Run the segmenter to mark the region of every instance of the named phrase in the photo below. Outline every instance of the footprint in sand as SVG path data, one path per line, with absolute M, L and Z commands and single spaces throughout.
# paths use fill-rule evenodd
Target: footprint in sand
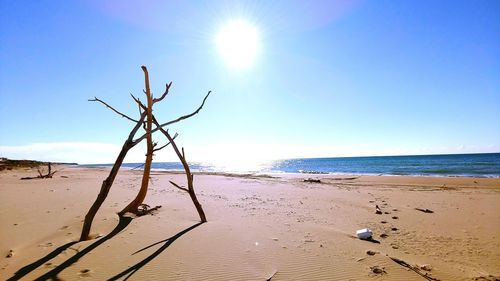
M 89 269 L 82 269 L 78 274 L 79 276 L 84 277 L 90 277 L 91 275 L 91 270 Z
M 50 262 L 48 262 L 43 265 L 47 268 L 53 268 L 57 267 L 57 264 L 54 264 Z

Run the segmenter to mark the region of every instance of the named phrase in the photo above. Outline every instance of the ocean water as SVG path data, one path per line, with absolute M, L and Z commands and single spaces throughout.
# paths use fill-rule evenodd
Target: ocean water
M 447 176 L 500 177 L 500 153 L 490 153 L 488 154 L 464 154 L 442 155 L 397 156 L 363 157 L 330 158 L 298 159 L 278 161 L 274 164 L 273 169 L 285 172 L 318 173 L 362 174 L 403 175 Z
M 190 163 L 191 171 L 222 172 L 237 172 L 244 173 L 249 172 L 256 173 L 296 173 L 357 174 L 380 175 L 403 175 L 426 176 L 457 176 L 480 177 L 500 177 L 500 153 L 490 153 L 486 154 L 464 154 L 442 155 L 396 156 L 358 157 L 320 158 L 296 159 L 280 160 L 263 163 L 257 167 L 247 169 L 231 170 L 231 166 L 227 167 L 215 165 L 208 163 Z M 152 169 L 177 170 L 183 170 L 182 165 L 176 162 L 161 162 L 159 163 L 153 163 Z M 122 167 L 131 168 L 140 167 L 141 163 L 125 163 Z M 99 166 L 112 166 L 110 164 Z

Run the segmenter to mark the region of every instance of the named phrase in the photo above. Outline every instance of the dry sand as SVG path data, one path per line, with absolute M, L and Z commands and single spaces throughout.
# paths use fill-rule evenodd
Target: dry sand
M 307 175 L 239 176 L 195 174 L 195 188 L 210 222 L 198 225 L 198 216 L 187 194 L 171 186 L 168 180 L 184 183 L 184 175 L 161 172 L 153 172 L 149 193 L 145 202 L 152 206 L 163 205 L 156 214 L 119 222 L 117 214 L 135 195 L 142 179 L 140 171 L 121 171 L 107 199 L 94 220 L 92 233 L 99 238 L 75 244 L 80 234 L 83 218 L 96 196 L 108 170 L 103 168 L 81 168 L 59 167 L 54 178 L 22 181 L 20 177 L 36 175 L 36 171 L 25 169 L 0 172 L 0 279 L 31 280 L 56 276 L 63 280 L 124 280 L 128 275 L 130 280 L 267 280 L 272 276 L 272 280 L 427 280 L 423 276 L 393 261 L 391 257 L 405 261 L 430 280 L 498 280 L 500 273 L 500 179 L 461 178 L 388 177 L 380 176 L 342 177 Z M 376 243 L 356 239 L 355 230 L 368 227 L 373 230 Z M 310 177 L 321 179 L 321 183 L 307 183 L 302 180 Z M 375 204 L 382 208 L 383 214 L 375 215 Z M 431 209 L 435 213 L 424 213 L 414 208 Z

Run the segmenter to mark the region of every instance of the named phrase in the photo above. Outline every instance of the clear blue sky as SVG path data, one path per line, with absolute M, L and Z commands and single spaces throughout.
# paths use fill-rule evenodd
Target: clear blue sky
M 86 163 L 112 162 L 133 124 L 88 99 L 96 96 L 134 117 L 138 114 L 129 92 L 142 97 L 143 77 L 140 65 L 148 65 L 153 93 L 161 94 L 166 82 L 173 81 L 171 95 L 154 109 L 157 117 L 165 121 L 190 112 L 197 107 L 209 89 L 213 94 L 200 114 L 170 130 L 180 132 L 179 145 L 185 146 L 189 160 L 257 161 L 267 158 L 484 152 L 500 152 L 500 1 L 156 1 L 17 1 L 1 0 L 0 10 L 0 156 Z M 255 27 L 259 36 L 259 48 L 252 66 L 242 69 L 231 68 L 222 58 L 215 42 L 218 31 L 233 19 L 241 19 Z M 138 147 L 127 161 L 142 161 L 144 152 Z M 173 160 L 172 152 L 161 152 L 156 160 Z M 164 139 L 158 134 L 155 139 L 162 143 Z

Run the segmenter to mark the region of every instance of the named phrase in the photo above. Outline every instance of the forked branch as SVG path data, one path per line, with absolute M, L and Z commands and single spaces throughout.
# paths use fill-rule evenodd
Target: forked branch
M 164 145 L 160 147 L 153 150 L 153 152 L 159 151 L 160 150 L 164 148 L 170 144 L 172 143 L 169 142 Z M 175 141 L 175 138 L 179 135 L 176 133 L 173 138 Z
M 172 82 L 171 82 L 167 84 L 166 83 L 166 88 L 164 94 L 159 98 L 155 98 L 153 99 L 153 103 L 159 102 L 160 101 L 164 99 L 167 95 L 172 84 Z
M 167 122 L 157 126 L 155 129 L 153 129 L 151 133 L 154 133 L 158 131 L 160 127 L 165 127 L 181 121 L 191 117 L 197 114 L 203 107 L 207 99 L 211 93 L 211 91 L 210 90 L 204 98 L 200 106 L 193 112 L 189 114 L 185 115 L 173 120 Z M 141 141 L 146 138 L 146 134 L 144 134 L 144 135 L 137 139 L 136 141 L 140 142 Z

